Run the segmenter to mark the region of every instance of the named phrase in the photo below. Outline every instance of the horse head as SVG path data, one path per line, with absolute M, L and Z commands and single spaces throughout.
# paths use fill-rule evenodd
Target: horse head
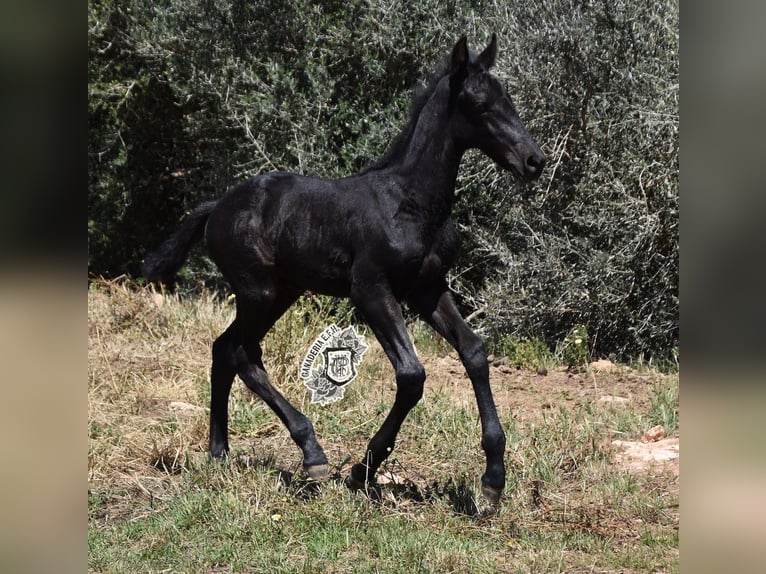
M 530 181 L 540 177 L 547 158 L 538 145 L 529 134 L 504 86 L 490 71 L 495 63 L 497 55 L 497 39 L 494 33 L 489 44 L 477 57 L 472 57 L 469 52 L 465 35 L 458 41 L 452 51 L 449 70 L 452 107 L 453 136 L 466 148 L 478 148 L 503 168 L 509 170 L 522 181 Z

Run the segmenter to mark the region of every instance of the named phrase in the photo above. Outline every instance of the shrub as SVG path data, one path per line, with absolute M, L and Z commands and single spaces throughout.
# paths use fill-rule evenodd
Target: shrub
M 125 273 L 136 276 L 146 251 L 155 247 L 191 208 L 249 176 L 276 169 L 333 177 L 355 172 L 378 157 L 405 122 L 412 89 L 464 33 L 477 49 L 497 30 L 502 45 L 496 74 L 506 81 L 527 126 L 551 158 L 545 174 L 526 199 L 512 179 L 478 154 L 469 154 L 459 176 L 455 218 L 460 228 L 463 256 L 450 279 L 474 325 L 489 336 L 542 337 L 553 347 L 578 323 L 587 327 L 593 354 L 617 356 L 668 354 L 678 345 L 678 1 L 521 0 L 510 6 L 487 1 L 437 1 L 391 4 L 377 0 L 341 2 L 213 0 L 95 0 L 89 3 L 89 188 L 89 274 L 111 277 Z M 199 249 L 186 268 L 185 282 L 218 281 L 214 268 Z
M 468 257 L 452 280 L 470 309 L 480 309 L 478 325 L 483 331 L 543 336 L 553 348 L 579 323 L 588 329 L 592 353 L 624 359 L 630 355 L 668 356 L 678 346 L 678 2 L 616 1 L 586 2 L 548 1 L 515 3 L 507 25 L 518 33 L 507 35 L 513 44 L 504 51 L 518 105 L 531 131 L 549 155 L 547 171 L 527 202 L 506 176 L 477 161 L 473 171 L 481 176 L 465 185 L 457 209 Z

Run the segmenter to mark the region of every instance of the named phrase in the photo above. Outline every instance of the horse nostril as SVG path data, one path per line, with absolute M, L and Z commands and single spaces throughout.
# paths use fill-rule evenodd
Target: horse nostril
M 547 160 L 546 156 L 542 154 L 539 155 L 533 154 L 527 158 L 526 162 L 527 166 L 531 172 L 539 174 L 543 169 Z

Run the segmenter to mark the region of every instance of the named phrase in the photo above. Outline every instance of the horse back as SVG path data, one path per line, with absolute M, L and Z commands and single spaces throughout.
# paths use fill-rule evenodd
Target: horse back
M 367 175 L 334 180 L 310 177 L 289 173 L 272 173 L 252 178 L 229 191 L 219 203 L 207 222 L 206 238 L 211 257 L 230 282 L 237 283 L 233 275 L 247 269 L 249 273 L 269 278 L 297 289 L 342 296 L 348 295 L 352 282 L 369 273 L 372 281 L 384 274 L 396 291 L 406 291 L 406 286 L 427 270 L 441 272 L 452 255 L 454 239 L 451 224 L 443 226 L 446 230 L 426 226 L 422 214 L 414 213 L 405 190 L 394 177 Z

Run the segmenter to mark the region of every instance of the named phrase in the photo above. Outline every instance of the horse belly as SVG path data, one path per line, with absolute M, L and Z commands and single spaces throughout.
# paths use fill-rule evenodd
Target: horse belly
M 305 212 L 290 217 L 280 231 L 275 250 L 277 271 L 280 277 L 297 287 L 317 293 L 339 296 L 347 295 L 350 289 L 352 255 L 346 235 L 338 226 L 316 218 L 315 214 Z
M 351 279 L 349 256 L 345 252 L 323 253 L 312 250 L 294 251 L 288 255 L 277 257 L 277 268 L 278 274 L 282 280 L 298 288 L 320 294 L 336 296 L 349 296 Z

